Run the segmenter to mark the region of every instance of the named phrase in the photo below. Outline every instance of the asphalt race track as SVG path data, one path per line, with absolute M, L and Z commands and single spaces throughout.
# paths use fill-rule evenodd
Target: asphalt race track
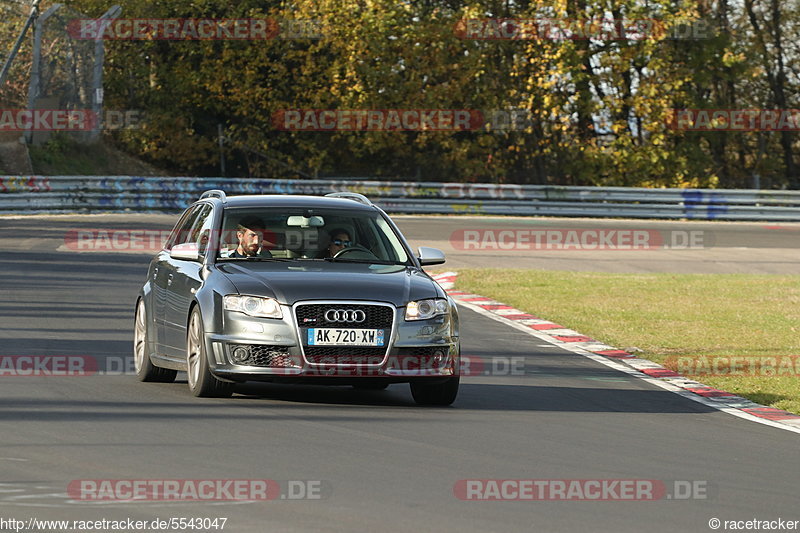
M 797 492 L 800 469 L 798 435 L 721 413 L 541 341 L 462 308 L 462 351 L 497 371 L 463 378 L 459 397 L 451 408 L 416 408 L 406 385 L 393 385 L 383 392 L 358 392 L 349 388 L 258 384 L 240 385 L 231 399 L 198 399 L 191 397 L 182 374 L 174 384 L 141 384 L 130 374 L 59 377 L 1 376 L 0 390 L 0 519 L 106 520 L 187 517 L 228 518 L 224 531 L 463 531 L 610 532 L 711 531 L 708 520 L 800 520 Z M 64 247 L 64 236 L 70 229 L 108 227 L 164 229 L 175 217 L 110 217 L 0 218 L 0 361 L 5 356 L 87 356 L 102 369 L 121 370 L 131 362 L 133 304 L 149 259 L 144 253 L 86 253 Z M 318 499 L 241 502 L 99 502 L 76 500 L 66 490 L 73 480 L 204 480 L 270 479 L 287 488 L 290 481 L 310 481 L 320 488 Z M 670 494 L 656 501 L 463 501 L 457 497 L 459 481 L 477 479 L 596 480 L 657 480 Z M 717 246 L 690 255 L 672 257 L 679 271 L 732 270 L 737 253 L 748 251 L 751 271 L 796 272 L 796 225 L 779 231 L 762 224 L 713 226 Z M 414 245 L 447 241 L 459 223 L 412 218 L 399 221 Z M 451 266 L 485 265 L 489 254 L 455 254 Z M 520 256 L 527 266 L 574 262 L 576 258 Z M 612 267 L 620 260 L 596 261 L 610 269 L 644 271 L 659 262 L 645 257 L 637 267 Z M 516 362 L 523 371 L 508 375 L 509 362 Z M 701 489 L 688 494 L 675 489 L 692 485 Z M 572 222 L 582 228 L 591 222 Z

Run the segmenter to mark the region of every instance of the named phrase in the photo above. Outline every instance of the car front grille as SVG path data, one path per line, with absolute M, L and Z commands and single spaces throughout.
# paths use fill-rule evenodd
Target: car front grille
M 307 328 L 327 328 L 380 329 L 384 330 L 384 337 L 386 344 L 382 346 L 309 346 L 304 344 L 302 348 L 305 358 L 310 364 L 327 365 L 378 365 L 383 361 L 388 349 L 395 315 L 395 310 L 393 306 L 386 305 L 342 303 L 311 303 L 297 305 L 295 309 L 295 317 L 300 328 L 301 338 L 306 339 Z M 329 310 L 348 311 L 362 311 L 366 318 L 361 322 L 329 321 L 324 317 Z
M 386 351 L 386 347 L 332 346 L 304 346 L 305 356 L 309 363 L 314 364 L 327 364 L 331 365 L 340 364 L 365 365 L 375 365 L 379 364 L 383 361 Z
M 304 328 L 314 327 L 339 328 L 378 329 L 386 329 L 387 336 L 392 327 L 394 316 L 394 311 L 393 307 L 382 305 L 358 304 L 329 304 L 302 304 L 297 306 L 295 310 L 296 319 L 299 327 Z M 328 310 L 363 311 L 367 318 L 362 322 L 335 322 L 326 320 L 325 315 Z

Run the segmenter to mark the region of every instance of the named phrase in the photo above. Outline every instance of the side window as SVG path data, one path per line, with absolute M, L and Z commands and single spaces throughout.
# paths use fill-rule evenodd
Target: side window
M 195 206 L 185 212 L 179 220 L 169 237 L 164 247 L 165 250 L 171 250 L 174 245 L 185 242 L 185 238 L 195 221 L 201 206 Z
M 210 237 L 211 233 L 211 227 L 213 219 L 213 209 L 211 205 L 205 205 L 196 220 L 191 231 L 191 242 L 197 243 L 198 251 L 201 255 L 205 255 Z
M 377 225 L 382 230 L 381 232 L 387 251 L 391 250 L 394 255 L 391 259 L 406 263 L 408 261 L 408 257 L 400 241 L 388 223 L 381 217 L 377 217 L 376 220 Z

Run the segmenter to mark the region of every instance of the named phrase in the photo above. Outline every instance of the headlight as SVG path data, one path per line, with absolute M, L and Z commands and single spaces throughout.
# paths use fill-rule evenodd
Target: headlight
M 238 311 L 253 317 L 272 318 L 282 319 L 282 314 L 280 306 L 276 300 L 269 298 L 241 295 L 226 295 L 224 298 L 224 309 L 231 311 Z
M 405 314 L 405 320 L 409 321 L 429 319 L 439 315 L 443 315 L 449 312 L 449 305 L 447 299 L 428 299 L 424 300 L 414 301 L 408 303 Z

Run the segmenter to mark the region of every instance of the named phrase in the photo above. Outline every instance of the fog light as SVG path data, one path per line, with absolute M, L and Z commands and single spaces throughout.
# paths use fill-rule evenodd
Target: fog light
M 435 350 L 433 353 L 433 360 L 435 365 L 437 365 L 441 364 L 444 360 L 446 356 L 446 352 L 444 350 L 438 349 L 440 350 Z
M 236 346 L 231 351 L 231 358 L 233 363 L 238 364 L 243 364 L 248 360 L 250 355 L 248 347 L 242 346 Z

